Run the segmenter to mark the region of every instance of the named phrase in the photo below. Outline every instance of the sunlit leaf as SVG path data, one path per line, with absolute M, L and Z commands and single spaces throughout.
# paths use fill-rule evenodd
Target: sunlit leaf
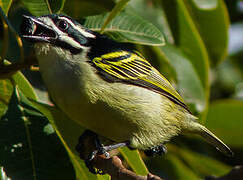
M 175 43 L 185 54 L 191 62 L 199 77 L 205 93 L 207 100 L 209 95 L 209 82 L 208 78 L 209 78 L 208 74 L 209 70 L 209 59 L 207 51 L 202 39 L 197 29 L 196 24 L 190 14 L 188 10 L 183 1 L 179 0 L 173 0 L 169 1 L 162 1 L 163 7 L 166 13 L 168 20 L 170 26 L 175 39 Z
M 192 1 L 198 9 L 203 9 L 208 10 L 213 9 L 217 7 L 218 3 L 219 0 L 192 0 Z
M 130 0 L 120 0 L 115 6 L 109 14 L 102 27 L 101 28 L 101 32 L 103 32 L 105 28 L 111 21 L 111 20 L 115 18 L 115 16 L 116 16 L 124 9 L 126 5 Z
M 226 53 L 227 55 L 228 43 L 229 19 L 226 7 L 223 0 L 212 0 L 208 1 L 194 0 L 187 0 L 187 4 L 190 8 L 187 9 L 191 12 L 191 16 L 194 20 L 198 30 L 204 42 L 210 57 L 210 64 L 212 65 L 216 65 L 225 59 Z M 197 1 L 201 3 L 202 7 L 204 5 L 206 6 L 203 8 L 199 8 L 196 3 L 192 3 Z
M 104 32 L 106 34 L 112 38 L 118 41 L 123 42 L 128 42 L 140 44 L 153 45 L 163 45 L 164 43 L 164 38 L 162 33 L 153 25 L 140 17 L 133 14 L 127 14 L 129 13 L 122 12 L 111 21 L 107 26 Z M 108 15 L 104 15 L 92 16 L 85 19 L 84 26 L 98 32 L 102 26 Z
M 148 174 L 148 170 L 141 157 L 138 151 L 139 150 L 131 150 L 126 147 L 124 148 L 120 148 L 119 150 L 122 155 L 125 159 L 129 165 L 133 170 L 135 172 L 140 175 L 144 175 L 144 176 Z
M 12 77 L 13 80 L 18 87 L 26 97 L 30 99 L 37 100 L 37 97 L 32 86 L 21 72 L 16 72 L 18 73 L 15 73 Z
M 186 102 L 191 104 L 195 104 L 198 111 L 201 112 L 205 109 L 206 99 L 205 93 L 202 85 L 194 67 L 191 62 L 179 49 L 172 45 L 167 44 L 166 46 L 160 47 L 161 51 L 162 58 L 163 58 L 167 59 L 175 70 L 176 72 L 178 84 L 178 90 Z

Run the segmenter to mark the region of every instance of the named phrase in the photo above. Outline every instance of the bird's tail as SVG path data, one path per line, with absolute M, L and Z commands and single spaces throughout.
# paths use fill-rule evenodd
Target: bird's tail
M 192 125 L 193 133 L 195 133 L 201 136 L 209 143 L 216 147 L 216 149 L 217 149 L 226 155 L 230 157 L 234 156 L 233 155 L 233 153 L 229 147 L 225 144 L 217 137 L 210 131 L 205 127 L 194 120 L 190 124 Z

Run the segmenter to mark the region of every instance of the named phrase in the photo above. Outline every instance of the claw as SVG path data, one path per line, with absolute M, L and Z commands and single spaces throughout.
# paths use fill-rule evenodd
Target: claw
M 110 156 L 111 155 L 107 152 L 115 149 L 116 149 L 120 147 L 127 146 L 129 145 L 129 142 L 118 143 L 113 145 L 105 146 L 102 144 L 98 138 L 97 134 L 96 134 L 91 131 L 87 130 L 80 136 L 79 141 L 79 142 L 76 147 L 76 151 L 80 154 L 80 158 L 85 160 L 85 163 L 90 172 L 94 174 L 104 174 L 104 172 L 102 170 L 94 168 L 92 162 L 97 155 L 105 155 L 106 158 L 109 158 Z M 97 149 L 90 153 L 86 153 L 84 152 L 87 152 L 86 146 L 89 145 L 90 148 L 90 144 L 94 145 L 91 147 L 95 148 L 94 147 Z M 91 142 L 87 143 L 87 139 L 90 140 L 91 140 Z
M 167 153 L 167 151 L 166 147 L 162 144 L 161 144 L 157 146 L 156 146 L 144 151 L 144 152 L 146 155 L 147 156 L 164 155 L 163 154 Z

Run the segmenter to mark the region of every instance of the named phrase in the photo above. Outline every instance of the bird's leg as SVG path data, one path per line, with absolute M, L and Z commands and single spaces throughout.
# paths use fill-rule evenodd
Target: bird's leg
M 150 148 L 144 151 L 144 152 L 146 155 L 147 156 L 152 156 L 165 154 L 167 151 L 166 147 L 162 144 L 159 145 L 151 148 Z
M 129 142 L 125 142 L 119 143 L 112 145 L 104 146 L 100 141 L 97 134 L 89 130 L 87 130 L 80 136 L 78 145 L 76 147 L 77 152 L 79 152 L 80 156 L 80 158 L 85 159 L 85 163 L 90 172 L 91 172 L 94 174 L 104 174 L 102 171 L 98 170 L 95 169 L 92 165 L 92 161 L 95 157 L 96 155 L 100 155 L 104 154 L 108 159 L 110 155 L 109 155 L 108 151 L 109 151 L 122 147 L 130 145 L 129 144 Z M 85 145 L 87 144 L 86 140 L 87 138 L 91 138 L 93 145 L 94 147 L 95 145 L 95 150 L 94 150 L 90 153 L 88 153 L 88 157 L 84 157 L 83 154 L 85 150 Z

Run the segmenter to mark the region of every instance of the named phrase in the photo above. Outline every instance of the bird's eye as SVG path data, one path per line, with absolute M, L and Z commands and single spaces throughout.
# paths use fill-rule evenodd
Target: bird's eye
M 59 28 L 62 30 L 67 30 L 69 26 L 69 24 L 64 20 L 60 20 L 56 22 L 56 24 L 58 27 Z

